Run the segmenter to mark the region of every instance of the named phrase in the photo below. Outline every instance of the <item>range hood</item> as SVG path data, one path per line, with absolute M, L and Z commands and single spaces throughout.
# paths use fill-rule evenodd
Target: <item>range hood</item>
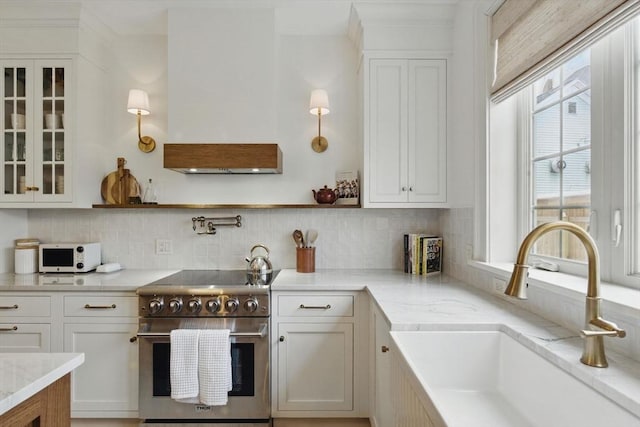
M 277 144 L 259 143 L 182 143 L 180 144 L 164 144 L 164 168 L 187 174 L 282 174 L 282 153 Z

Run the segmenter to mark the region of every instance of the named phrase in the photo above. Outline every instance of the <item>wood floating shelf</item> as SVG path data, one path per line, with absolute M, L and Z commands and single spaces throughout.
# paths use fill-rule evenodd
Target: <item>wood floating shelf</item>
M 94 204 L 91 208 L 100 209 L 338 209 L 361 208 L 361 205 L 342 205 L 320 204 Z

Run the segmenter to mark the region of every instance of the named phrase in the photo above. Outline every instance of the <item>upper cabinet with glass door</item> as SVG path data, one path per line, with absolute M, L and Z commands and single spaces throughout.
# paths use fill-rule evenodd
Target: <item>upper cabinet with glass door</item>
M 69 119 L 69 104 L 70 97 L 65 84 L 69 77 L 70 61 L 26 60 L 28 61 L 1 61 L 4 78 L 2 82 L 1 92 L 3 97 L 2 108 L 2 160 L 3 172 L 1 176 L 3 193 L 0 197 L 0 203 L 10 205 L 17 202 L 35 203 L 68 202 L 72 201 L 69 178 L 71 167 L 69 160 L 70 134 L 67 130 Z

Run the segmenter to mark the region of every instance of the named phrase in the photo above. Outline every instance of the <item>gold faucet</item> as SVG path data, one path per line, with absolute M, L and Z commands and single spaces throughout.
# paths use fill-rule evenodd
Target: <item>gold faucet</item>
M 584 339 L 584 349 L 580 361 L 587 365 L 597 367 L 607 367 L 608 363 L 605 354 L 603 336 L 617 336 L 622 338 L 626 336 L 625 330 L 621 329 L 614 323 L 603 319 L 600 314 L 600 307 L 599 286 L 600 282 L 599 269 L 599 254 L 595 243 L 589 234 L 583 229 L 573 223 L 561 221 L 542 224 L 531 231 L 524 239 L 520 247 L 517 258 L 509 284 L 505 291 L 506 295 L 522 299 L 527 299 L 526 292 L 526 282 L 529 267 L 526 263 L 531 247 L 540 237 L 550 231 L 557 230 L 563 230 L 568 231 L 575 235 L 583 244 L 587 253 L 588 261 L 588 272 L 585 319 L 585 329 L 579 333 Z

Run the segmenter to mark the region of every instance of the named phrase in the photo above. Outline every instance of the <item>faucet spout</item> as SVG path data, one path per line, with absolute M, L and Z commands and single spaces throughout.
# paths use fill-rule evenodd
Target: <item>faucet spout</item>
M 530 250 L 536 241 L 543 235 L 551 231 L 560 230 L 571 232 L 580 240 L 586 250 L 588 262 L 588 270 L 585 317 L 585 330 L 581 331 L 581 336 L 585 339 L 585 344 L 581 362 L 590 366 L 601 367 L 608 367 L 604 351 L 603 336 L 613 336 L 624 337 L 627 333 L 612 322 L 603 319 L 600 314 L 600 302 L 599 289 L 600 285 L 599 264 L 599 254 L 595 242 L 586 231 L 573 223 L 562 221 L 540 224 L 526 236 L 520 246 L 510 281 L 505 291 L 506 295 L 522 299 L 527 299 L 526 290 L 526 281 L 529 267 L 527 263 Z
M 564 221 L 555 221 L 557 222 L 545 223 L 540 225 L 531 231 L 524 239 L 519 250 L 511 279 L 505 293 L 510 296 L 514 296 L 521 299 L 526 299 L 526 278 L 529 266 L 527 264 L 529 253 L 535 242 L 543 235 L 551 231 L 558 230 L 568 231 L 575 235 L 582 243 L 587 253 L 588 261 L 588 282 L 587 297 L 599 298 L 599 284 L 600 280 L 599 271 L 599 254 L 595 243 L 589 234 L 583 229 L 572 223 Z

